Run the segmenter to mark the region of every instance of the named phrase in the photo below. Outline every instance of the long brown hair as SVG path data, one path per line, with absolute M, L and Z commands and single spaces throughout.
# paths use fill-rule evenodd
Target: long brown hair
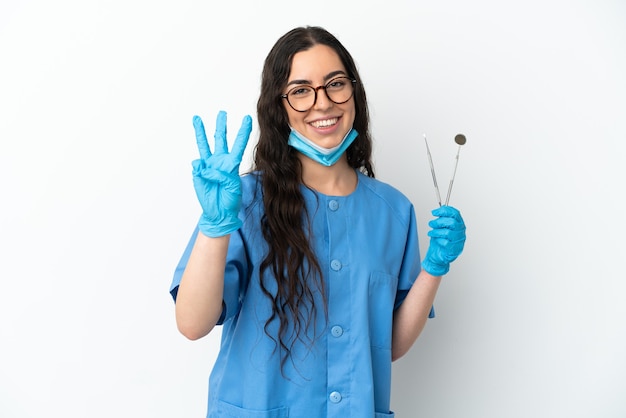
M 371 140 L 366 95 L 354 61 L 348 51 L 332 34 L 320 27 L 299 27 L 288 32 L 277 41 L 266 58 L 263 69 L 260 97 L 257 103 L 257 108 L 260 137 L 255 149 L 253 170 L 260 172 L 265 213 L 261 226 L 263 235 L 268 244 L 269 251 L 260 266 L 261 288 L 272 304 L 272 314 L 265 324 L 265 333 L 275 341 L 281 353 L 281 371 L 296 341 L 305 342 L 306 331 L 316 319 L 315 292 L 322 294 L 325 315 L 327 310 L 327 302 L 320 264 L 309 243 L 311 233 L 304 198 L 300 190 L 302 167 L 296 151 L 287 142 L 290 131 L 286 109 L 280 96 L 287 83 L 294 55 L 317 44 L 329 46 L 337 53 L 350 77 L 356 79 L 354 98 L 355 104 L 355 119 L 353 127 L 360 134 L 346 151 L 348 165 L 374 178 L 371 160 Z M 265 283 L 263 277 L 267 269 L 276 282 L 275 293 Z M 278 336 L 274 337 L 268 331 L 271 323 L 277 318 L 279 322 Z

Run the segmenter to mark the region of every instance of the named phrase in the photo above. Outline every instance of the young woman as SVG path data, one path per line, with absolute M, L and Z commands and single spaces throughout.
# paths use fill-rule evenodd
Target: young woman
M 218 113 L 213 154 L 209 147 L 201 119 L 193 118 L 201 158 L 193 162 L 193 181 L 203 213 L 177 268 L 170 290 L 176 302 L 176 319 L 180 333 L 193 340 L 206 336 L 216 325 L 223 325 L 221 348 L 209 381 L 208 417 L 390 417 L 391 362 L 407 352 L 420 333 L 429 315 L 441 277 L 462 251 L 465 240 L 465 225 L 458 210 L 445 205 L 433 211 L 428 252 L 421 263 L 414 210 L 410 201 L 396 189 L 373 178 L 368 110 L 365 92 L 352 56 L 333 35 L 318 26 L 293 29 L 279 39 L 266 58 L 257 110 L 260 133 L 251 173 L 239 177 L 239 166 L 251 129 L 251 117 L 245 117 L 231 152 L 226 145 L 226 113 Z

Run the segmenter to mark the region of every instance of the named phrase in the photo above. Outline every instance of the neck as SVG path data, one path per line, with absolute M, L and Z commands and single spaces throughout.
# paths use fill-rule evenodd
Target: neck
M 323 165 L 302 154 L 298 155 L 302 165 L 302 180 L 305 185 L 322 194 L 333 196 L 345 196 L 350 194 L 356 189 L 357 183 L 357 175 L 355 170 L 348 165 L 345 154 L 333 165 L 329 167 Z

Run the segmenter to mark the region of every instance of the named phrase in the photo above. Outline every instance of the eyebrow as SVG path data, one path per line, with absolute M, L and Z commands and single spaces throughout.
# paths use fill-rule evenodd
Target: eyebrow
M 340 70 L 338 70 L 330 73 L 325 76 L 324 77 L 324 82 L 325 82 L 333 78 L 338 75 L 347 75 L 344 71 Z M 313 81 L 309 80 L 304 80 L 301 79 L 297 80 L 288 81 L 287 86 L 295 84 L 306 84 L 311 85 Z

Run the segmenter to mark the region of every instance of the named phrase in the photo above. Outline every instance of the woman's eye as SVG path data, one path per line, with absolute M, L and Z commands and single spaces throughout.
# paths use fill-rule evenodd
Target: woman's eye
M 294 96 L 298 96 L 305 95 L 310 92 L 310 89 L 304 87 L 302 88 L 297 88 L 292 90 L 290 94 L 290 95 Z
M 327 86 L 327 88 L 333 89 L 337 89 L 341 88 L 345 85 L 345 81 L 343 80 L 334 80 L 330 82 L 329 82 Z

